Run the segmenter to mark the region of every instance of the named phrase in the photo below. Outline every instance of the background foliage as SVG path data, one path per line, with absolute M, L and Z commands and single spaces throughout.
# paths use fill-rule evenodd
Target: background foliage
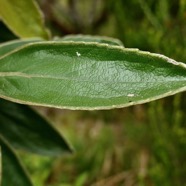
M 51 109 L 37 108 L 41 113 L 48 117 L 73 145 L 76 151 L 75 155 L 62 157 L 55 159 L 41 157 L 19 151 L 31 174 L 34 181 L 35 185 L 66 186 L 77 186 L 88 185 L 100 186 L 105 185 L 109 186 L 120 185 L 132 186 L 133 185 L 157 185 L 169 186 L 186 185 L 186 162 L 185 158 L 186 152 L 186 123 L 185 106 L 186 102 L 184 93 L 147 104 L 132 107 L 123 109 L 118 109 L 107 111 L 72 111 Z M 69 34 L 84 34 L 103 35 L 115 37 L 119 39 L 124 43 L 125 47 L 137 48 L 166 55 L 178 61 L 186 61 L 186 26 L 185 22 L 186 18 L 186 0 L 121 0 L 65 0 L 38 0 L 40 6 L 44 12 L 47 25 L 52 31 L 53 36 L 57 35 L 62 36 Z M 0 42 L 11 40 L 16 37 L 0 22 Z

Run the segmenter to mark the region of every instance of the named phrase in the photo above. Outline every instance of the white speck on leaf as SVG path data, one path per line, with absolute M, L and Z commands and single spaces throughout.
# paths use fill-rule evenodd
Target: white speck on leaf
M 76 52 L 76 54 L 78 57 L 82 55 L 78 52 Z
M 135 96 L 133 95 L 135 94 L 129 94 L 126 96 L 131 97 Z

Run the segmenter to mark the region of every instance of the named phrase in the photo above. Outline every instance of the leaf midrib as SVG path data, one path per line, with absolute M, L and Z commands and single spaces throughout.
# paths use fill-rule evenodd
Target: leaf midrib
M 151 83 L 157 83 L 155 82 L 161 83 L 165 83 L 165 81 L 114 81 L 110 82 L 112 81 L 96 81 L 80 79 L 74 78 L 76 79 L 72 78 L 64 77 L 63 76 L 59 77 L 46 75 L 30 74 L 28 74 L 20 72 L 0 72 L 0 77 L 15 77 L 13 76 L 17 77 L 30 78 L 34 78 L 51 79 L 63 80 L 74 81 L 83 82 L 100 83 L 142 83 L 142 82 L 146 83 L 150 82 L 149 83 L 153 82 Z M 178 80 L 180 79 L 170 80 L 166 81 L 167 82 L 184 82 L 186 81 L 186 77 L 185 80 Z

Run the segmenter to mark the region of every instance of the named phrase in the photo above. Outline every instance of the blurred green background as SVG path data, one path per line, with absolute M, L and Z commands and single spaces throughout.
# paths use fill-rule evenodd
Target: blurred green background
M 36 186 L 186 186 L 186 104 L 185 93 L 177 94 L 178 95 L 155 101 L 148 104 L 139 105 L 127 108 L 104 111 L 75 111 L 40 108 L 36 108 L 39 112 L 49 119 L 70 142 L 76 151 L 73 155 L 55 158 L 43 157 L 23 152 L 18 152 L 31 174 Z M 186 62 L 186 0 L 38 0 L 40 6 L 44 13 L 46 24 L 51 31 L 53 36 L 63 36 L 69 34 L 85 34 L 111 36 L 120 39 L 127 48 L 137 48 L 151 52 L 160 53 L 179 61 Z M 0 22 L 0 42 L 6 41 L 16 38 L 5 26 L 4 24 Z

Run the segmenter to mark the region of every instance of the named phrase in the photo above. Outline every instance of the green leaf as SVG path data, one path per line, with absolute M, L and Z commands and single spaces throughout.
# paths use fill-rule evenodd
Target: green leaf
M 38 6 L 35 1 L 36 0 L 0 0 L 0 16 L 2 19 L 11 30 L 18 36 L 22 38 L 36 37 L 40 37 L 45 39 L 49 39 L 49 34 L 44 25 L 43 18 L 43 16 L 40 11 Z
M 4 55 L 9 52 L 16 49 L 16 48 L 20 47 L 29 43 L 35 43 L 33 42 L 43 41 L 40 39 L 32 38 L 32 39 L 16 40 L 11 41 L 3 43 L 4 44 L 0 44 L 0 56 Z
M 78 34 L 80 35 L 68 35 L 61 38 L 57 37 L 54 38 L 55 41 L 66 41 L 81 42 L 79 41 L 83 42 L 104 43 L 106 44 L 120 46 L 124 46 L 123 44 L 120 40 L 113 38 L 105 36 L 96 36 L 86 35 L 82 35 Z
M 32 44 L 14 52 L 10 53 L 6 56 L 0 58 L 0 97 L 17 102 L 33 105 L 40 105 L 52 107 L 72 109 L 107 109 L 123 107 L 147 102 L 171 95 L 186 90 L 186 65 L 175 61 L 162 55 L 139 51 L 139 50 L 101 44 L 80 43 L 76 42 L 72 43 L 64 42 L 45 42 Z
M 33 186 L 26 172 L 20 162 L 18 158 L 11 147 L 5 139 L 0 135 L 0 144 L 2 152 L 2 175 L 3 173 L 2 180 L 2 186 Z
M 72 152 L 69 146 L 63 137 L 45 120 L 33 110 L 27 106 L 13 103 L 2 99 L 0 99 L 0 134 L 15 148 L 21 149 L 40 154 L 45 155 L 60 155 L 65 152 Z

